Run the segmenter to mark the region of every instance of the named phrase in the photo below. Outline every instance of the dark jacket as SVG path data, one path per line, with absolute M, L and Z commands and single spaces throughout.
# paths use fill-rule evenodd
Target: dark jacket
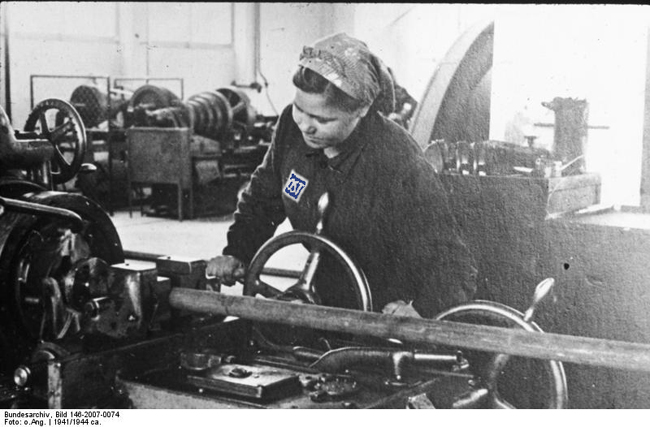
M 240 199 L 233 224 L 228 231 L 228 245 L 223 252 L 248 263 L 262 244 L 271 237 L 280 223 L 288 216 L 293 229 L 314 232 L 318 220 L 317 201 L 326 190 L 331 197 L 323 234 L 337 244 L 352 257 L 365 273 L 371 290 L 375 310 L 380 312 L 385 304 L 399 299 L 410 302 L 423 317 L 430 317 L 443 309 L 470 299 L 474 294 L 476 271 L 473 258 L 459 236 L 458 229 L 450 210 L 445 191 L 433 169 L 426 161 L 418 145 L 404 129 L 371 110 L 347 139 L 339 147 L 344 151 L 330 160 L 319 150 L 313 150 L 304 143 L 301 132 L 292 119 L 290 105 L 282 113 L 271 145 L 262 163 L 253 174 L 250 184 Z M 341 269 L 325 256 L 317 275 L 317 289 L 328 305 L 350 306 L 350 295 L 335 289 Z

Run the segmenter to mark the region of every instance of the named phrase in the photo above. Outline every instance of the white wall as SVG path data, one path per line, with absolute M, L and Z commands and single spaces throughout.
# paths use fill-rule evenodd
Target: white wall
M 234 45 L 219 46 L 215 48 L 160 45 L 147 45 L 147 3 L 116 3 L 117 27 L 114 38 L 107 37 L 58 35 L 40 31 L 34 22 L 24 23 L 16 16 L 11 17 L 11 2 L 9 7 L 12 120 L 15 128 L 21 129 L 30 111 L 30 75 L 86 75 L 118 77 L 141 77 L 146 76 L 182 78 L 184 82 L 184 93 L 186 97 L 199 92 L 229 85 L 238 76 Z M 34 88 L 35 102 L 50 97 L 68 99 L 76 86 L 91 83 L 85 79 L 70 79 L 36 78 Z M 238 27 L 244 27 L 244 23 L 250 20 L 250 14 L 234 14 L 242 22 Z M 161 82 L 179 95 L 179 83 Z M 55 4 L 51 9 L 54 14 L 66 12 Z M 244 58 L 250 55 L 250 48 L 243 44 Z M 76 16 L 72 20 L 84 21 L 84 16 Z M 4 97 L 4 83 L 0 89 Z M 140 80 L 135 87 L 145 84 Z M 237 5 L 241 9 L 245 9 L 245 5 Z M 0 78 L 4 82 L 4 70 Z M 102 86 L 105 80 L 97 80 Z M 34 8 L 43 7 L 35 3 Z M 43 21 L 43 27 L 49 24 Z
M 268 82 L 268 87 L 260 93 L 251 90 L 247 91 L 255 108 L 265 114 L 275 114 L 293 100 L 294 90 L 291 80 L 302 46 L 331 33 L 344 31 L 365 41 L 394 71 L 398 81 L 415 98 L 420 100 L 434 71 L 456 39 L 467 29 L 480 21 L 491 20 L 511 6 L 481 4 L 361 3 L 235 3 L 232 19 L 234 25 L 233 44 L 220 46 L 153 45 L 147 42 L 147 4 L 139 2 L 114 3 L 118 14 L 115 37 L 65 37 L 39 34 L 39 26 L 29 22 L 29 31 L 21 30 L 21 23 L 9 19 L 11 50 L 11 93 L 14 127 L 21 128 L 29 111 L 29 76 L 35 74 L 84 74 L 116 76 L 137 76 L 180 77 L 184 79 L 184 96 L 188 97 L 196 93 L 228 85 L 233 81 L 243 84 Z M 54 84 L 44 81 L 36 89 L 36 101 L 45 97 L 68 98 L 80 81 L 62 81 Z M 618 171 L 630 170 L 624 163 L 634 161 L 640 142 L 627 143 L 628 137 L 618 137 L 610 157 L 629 160 L 618 162 Z M 617 93 L 623 82 L 615 78 L 611 83 L 610 92 Z M 544 26 L 525 36 L 544 38 Z M 536 5 L 519 6 L 525 13 L 534 14 Z M 85 23 L 84 17 L 66 17 L 70 23 Z M 48 6 L 54 15 L 61 13 L 56 5 Z M 627 200 L 634 200 L 638 188 L 633 188 Z M 4 80 L 0 86 L 0 100 L 4 101 Z M 41 26 L 51 30 L 48 19 Z M 638 167 L 634 166 L 635 179 L 638 175 Z M 103 33 L 110 32 L 110 28 L 102 28 Z M 259 69 L 255 72 L 258 53 Z M 617 190 L 611 189 L 610 194 L 618 194 Z M 522 49 L 528 42 L 522 39 Z M 0 6 L 6 10 L 7 1 Z M 33 7 L 43 8 L 42 3 Z
M 21 23 L 11 22 L 11 93 L 14 122 L 21 126 L 29 111 L 29 76 L 39 74 L 69 74 L 74 75 L 179 77 L 184 79 L 185 96 L 227 85 L 234 81 L 246 85 L 255 80 L 265 83 L 261 75 L 254 76 L 255 7 L 259 9 L 260 41 L 260 70 L 268 83 L 268 95 L 273 105 L 269 103 L 266 90 L 261 93 L 247 90 L 255 106 L 261 113 L 274 114 L 274 108 L 279 111 L 293 99 L 293 87 L 290 81 L 302 46 L 333 32 L 343 31 L 365 40 L 395 71 L 399 82 L 416 98 L 420 97 L 437 63 L 460 33 L 477 19 L 476 10 L 484 11 L 485 7 L 465 5 L 410 4 L 288 3 L 236 3 L 234 15 L 234 45 L 207 49 L 194 47 L 147 45 L 147 3 L 117 3 L 118 27 L 114 40 L 98 40 L 94 37 L 58 40 L 46 36 L 16 31 Z M 36 89 L 36 98 L 57 97 L 68 99 L 71 93 L 82 81 L 44 81 Z
M 602 181 L 601 201 L 606 204 L 625 205 L 639 205 L 639 194 L 644 116 L 648 29 L 650 18 L 647 8 L 611 5 L 595 5 L 587 6 L 563 5 L 543 6 L 508 8 L 498 15 L 495 27 L 495 45 L 492 87 L 490 138 L 524 144 L 521 129 L 525 123 L 527 133 L 537 135 L 536 146 L 550 148 L 554 139 L 553 128 L 536 126 L 535 123 L 553 124 L 555 114 L 540 103 L 558 97 L 585 99 L 588 104 L 589 129 L 585 157 L 587 170 L 600 173 Z
M 291 78 L 296 68 L 300 54 L 303 46 L 334 31 L 332 20 L 334 6 L 330 4 L 318 3 L 262 3 L 260 10 L 260 70 L 269 83 L 268 93 L 278 113 L 293 100 L 294 88 L 291 82 Z M 269 103 L 260 98 L 259 109 L 266 112 L 270 110 Z
M 367 42 L 370 48 L 375 51 L 394 72 L 398 83 L 407 89 L 414 98 L 421 99 L 428 82 L 441 59 L 443 58 L 454 42 L 465 30 L 481 20 L 492 18 L 494 7 L 489 5 L 435 4 L 401 4 L 362 4 L 357 6 L 355 12 L 355 28 L 357 37 Z

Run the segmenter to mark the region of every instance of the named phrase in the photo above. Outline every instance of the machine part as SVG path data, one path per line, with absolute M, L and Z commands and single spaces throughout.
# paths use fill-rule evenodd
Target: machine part
M 209 138 L 221 140 L 232 128 L 233 124 L 233 111 L 227 98 L 221 93 L 217 91 L 206 91 L 191 96 L 185 104 L 188 110 L 192 112 L 196 117 L 194 124 L 194 130 L 196 134 Z
M 347 398 L 354 395 L 359 392 L 361 386 L 352 376 L 346 375 L 341 375 L 321 374 L 314 383 L 309 384 L 309 388 L 313 390 L 310 394 L 310 399 L 314 402 L 322 402 L 335 401 Z
M 74 264 L 63 278 L 65 300 L 69 307 L 79 312 L 84 311 L 86 304 L 90 302 L 95 298 L 101 297 L 109 295 L 109 267 L 106 262 L 98 258 L 83 258 Z
M 556 97 L 551 102 L 542 102 L 543 106 L 555 112 L 554 138 L 552 151 L 554 159 L 561 162 L 565 165 L 562 171 L 563 175 L 571 175 L 585 173 L 585 168 L 584 155 L 587 143 L 588 131 L 588 104 L 586 100 Z
M 5 198 L 10 199 L 17 199 L 27 193 L 36 192 L 47 191 L 47 189 L 36 183 L 23 179 L 10 177 L 9 175 L 4 177 L 0 177 L 0 195 Z
M 295 372 L 283 369 L 252 365 L 227 364 L 214 367 L 203 375 L 188 375 L 188 381 L 195 386 L 233 395 L 264 401 L 276 400 L 300 394 L 302 389 L 299 377 Z
M 424 150 L 425 157 L 438 173 L 465 175 L 520 175 L 526 170 L 531 171 L 525 175 L 533 173 L 541 168 L 542 172 L 547 161 L 551 156 L 551 152 L 545 149 L 498 141 L 482 141 L 469 143 L 465 141 L 449 142 L 442 140 L 434 140 Z
M 175 94 L 168 89 L 162 87 L 151 85 L 143 85 L 134 92 L 129 102 L 129 106 L 128 111 L 131 112 L 138 107 L 147 110 L 156 110 L 167 107 L 180 105 L 180 100 Z
M 125 338 L 143 337 L 151 325 L 156 315 L 160 312 L 164 315 L 168 314 L 165 296 L 155 288 L 158 284 L 156 269 L 147 265 L 123 263 L 111 265 L 109 272 L 108 287 L 102 290 L 103 294 L 89 295 L 84 304 L 84 317 L 83 330 L 84 334 L 120 339 Z M 162 291 L 170 292 L 168 287 Z
M 493 56 L 494 21 L 479 23 L 461 35 L 440 62 L 429 83 L 421 102 L 415 112 L 409 129 L 414 138 L 423 149 L 433 140 L 458 141 L 485 141 L 489 138 L 491 75 Z
M 102 92 L 98 87 L 89 85 L 80 85 L 71 93 L 70 102 L 78 112 L 86 127 L 90 128 L 94 128 L 107 119 L 108 99 L 106 93 Z
M 207 112 L 204 111 L 201 103 L 197 100 L 191 97 L 185 104 L 190 112 L 191 111 L 194 118 L 193 125 L 193 129 L 196 134 L 203 135 L 205 134 L 207 130 L 206 126 L 207 120 Z
M 34 212 L 27 214 L 7 211 L 0 219 L 0 317 L 4 332 L 15 345 L 0 357 L 18 364 L 30 353 L 38 341 L 60 338 L 75 329 L 75 310 L 66 299 L 66 293 L 74 295 L 74 284 L 66 289 L 65 281 L 75 276 L 76 268 L 83 265 L 83 261 L 93 257 L 100 258 L 110 264 L 123 262 L 124 258 L 119 237 L 109 217 L 97 204 L 77 194 L 51 192 L 27 193 L 20 200 L 29 203 L 69 211 L 79 216 L 84 226 L 79 230 L 72 226 L 67 218 L 61 218 Z M 54 313 L 63 313 L 64 317 L 55 317 Z
M 423 394 L 416 395 L 408 398 L 407 402 L 406 409 L 436 409 L 431 401 L 424 392 Z
M 219 366 L 223 363 L 231 363 L 235 360 L 234 356 L 221 353 L 217 353 L 213 350 L 208 349 L 200 351 L 185 351 L 181 353 L 180 367 L 192 371 L 202 371 Z
M 223 121 L 223 126 L 219 130 L 222 134 L 228 132 L 233 127 L 234 117 L 234 112 L 229 101 L 225 95 L 221 91 L 215 90 L 217 91 L 210 92 L 214 97 L 217 104 L 222 111 Z
M 37 104 L 28 117 L 24 129 L 28 132 L 35 132 L 38 138 L 47 139 L 54 148 L 54 155 L 52 163 L 52 179 L 55 184 L 60 184 L 68 181 L 76 176 L 80 169 L 86 153 L 87 143 L 85 126 L 77 111 L 68 102 L 54 98 L 44 100 Z
M 538 284 L 531 305 L 524 314 L 512 308 L 499 303 L 487 301 L 474 301 L 454 307 L 437 315 L 435 320 L 464 321 L 479 322 L 483 324 L 490 324 L 497 318 L 526 331 L 544 333 L 540 327 L 532 321 L 534 312 L 548 294 L 549 295 L 554 284 L 554 279 L 546 279 Z M 485 366 L 478 375 L 478 379 L 472 383 L 473 390 L 460 397 L 454 404 L 454 408 L 467 408 L 484 407 L 496 409 L 501 408 L 514 408 L 510 403 L 503 399 L 498 389 L 498 380 L 511 356 L 506 354 L 498 354 L 490 357 Z M 550 360 L 543 364 L 547 374 L 550 390 L 547 405 L 548 409 L 562 409 L 568 406 L 568 398 L 566 376 L 561 362 Z
M 0 197 L 0 204 L 4 209 L 4 211 L 15 212 L 37 215 L 48 216 L 68 221 L 70 227 L 73 232 L 80 232 L 83 227 L 83 222 L 80 216 L 70 210 L 53 207 L 40 204 L 27 202 L 19 200 Z
M 249 97 L 240 89 L 233 87 L 226 87 L 217 89 L 217 92 L 223 95 L 228 102 L 228 105 L 232 111 L 233 117 L 233 121 L 232 125 L 235 127 L 246 128 L 251 128 L 255 122 L 256 112 L 252 107 Z
M 407 364 L 420 364 L 428 366 L 453 368 L 467 364 L 460 351 L 450 354 L 423 352 L 417 352 L 398 349 L 386 349 L 367 347 L 344 347 L 330 350 L 309 366 L 322 372 L 336 373 L 360 363 L 368 364 L 372 366 L 378 364 L 388 364 L 391 368 L 393 379 L 399 382 L 403 381 L 403 370 Z
M 316 230 L 316 235 L 300 231 L 291 231 L 275 237 L 266 242 L 258 251 L 249 265 L 244 284 L 244 294 L 250 296 L 259 294 L 268 298 L 282 298 L 297 299 L 307 303 L 320 304 L 320 298 L 314 290 L 313 277 L 318 266 L 321 252 L 325 251 L 331 255 L 344 266 L 348 277 L 351 281 L 356 299 L 357 307 L 364 311 L 372 311 L 373 307 L 370 290 L 364 274 L 344 251 L 332 241 L 321 235 L 324 227 L 325 216 L 328 205 L 329 196 L 325 192 L 319 200 L 318 206 L 320 218 Z M 260 277 L 267 261 L 282 248 L 299 243 L 311 249 L 304 269 L 297 283 L 283 292 L 262 281 Z
M 104 122 L 110 119 L 114 119 L 118 117 L 119 113 L 124 113 L 128 108 L 130 98 L 133 94 L 133 91 L 113 89 L 110 90 L 110 96 L 103 90 L 98 85 L 80 85 L 73 91 L 70 97 L 70 102 L 80 114 L 86 128 L 97 128 Z
M 69 350 L 57 344 L 50 342 L 41 342 L 32 353 L 27 363 L 20 365 L 14 370 L 13 377 L 14 383 L 20 388 L 24 390 L 29 390 L 33 396 L 42 401 L 47 401 L 48 397 L 48 382 L 49 378 L 48 371 L 48 364 L 52 361 L 67 357 L 71 354 Z
M 8 184 L 20 182 L 25 174 L 28 179 L 24 181 L 43 188 L 51 188 L 51 172 L 49 162 L 54 155 L 55 149 L 47 139 L 40 137 L 34 133 L 24 134 L 15 132 L 5 111 L 0 106 L 0 173 L 2 181 L 3 189 L 12 188 L 12 193 L 21 192 L 19 188 L 13 188 Z M 20 189 L 26 186 L 20 184 Z

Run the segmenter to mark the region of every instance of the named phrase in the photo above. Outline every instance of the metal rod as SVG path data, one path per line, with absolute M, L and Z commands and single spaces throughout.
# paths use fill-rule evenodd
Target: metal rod
M 214 292 L 175 288 L 170 295 L 170 305 L 175 308 L 199 313 L 232 316 L 252 320 L 384 338 L 392 338 L 416 344 L 435 344 L 542 359 L 552 360 L 627 370 L 650 372 L 650 345 L 567 335 L 529 332 L 521 330 L 400 316 L 384 315 L 379 313 L 294 303 L 250 297 L 226 295 Z
M 155 262 L 159 258 L 167 255 L 141 252 L 135 251 L 125 250 L 124 255 L 126 259 L 140 261 Z M 276 268 L 266 267 L 262 269 L 262 274 L 277 277 L 300 278 L 301 272 L 296 270 L 292 270 Z
M 71 228 L 73 232 L 80 232 L 83 228 L 83 221 L 81 217 L 73 211 L 66 209 L 49 206 L 37 203 L 28 202 L 19 200 L 0 197 L 0 206 L 2 206 L 8 211 L 31 214 L 34 215 L 43 215 L 55 217 L 67 220 L 71 223 Z

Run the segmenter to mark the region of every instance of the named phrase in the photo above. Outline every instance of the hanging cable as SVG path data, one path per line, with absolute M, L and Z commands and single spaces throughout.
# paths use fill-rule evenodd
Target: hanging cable
M 256 3 L 254 7 L 255 35 L 255 66 L 256 74 L 259 74 L 263 81 L 265 90 L 266 97 L 270 105 L 273 110 L 275 115 L 279 115 L 277 110 L 270 96 L 268 88 L 269 83 L 261 69 L 261 39 L 260 35 L 261 31 L 261 21 L 260 4 Z

